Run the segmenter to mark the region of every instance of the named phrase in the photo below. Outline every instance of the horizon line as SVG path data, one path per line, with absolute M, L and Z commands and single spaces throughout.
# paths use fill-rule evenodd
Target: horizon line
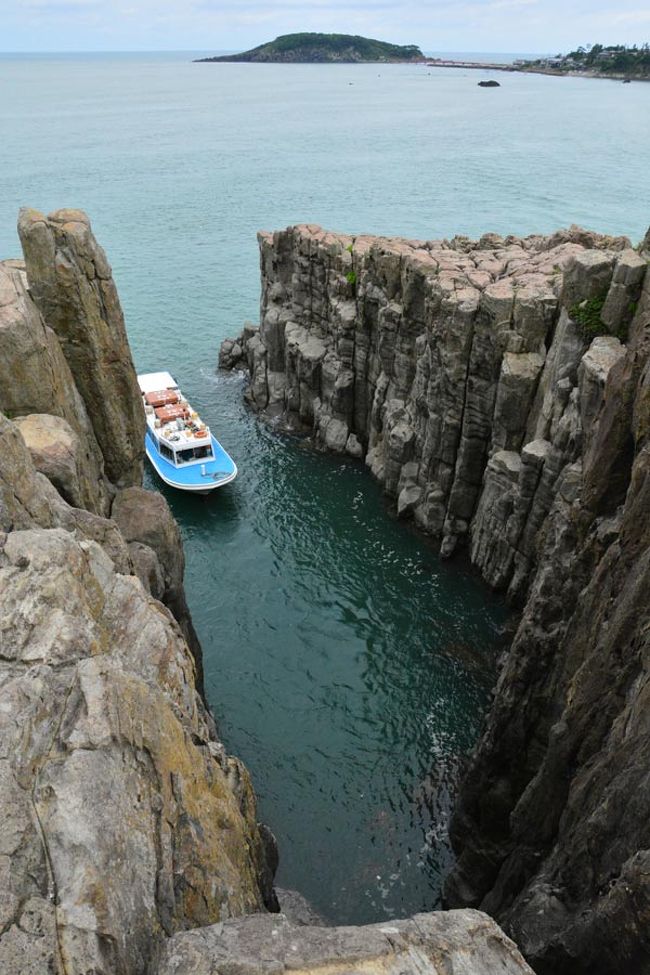
M 19 54 L 128 54 L 173 53 L 183 54 L 204 53 L 209 50 L 218 53 L 239 53 L 239 49 L 223 48 L 142 48 L 135 49 L 102 48 L 98 49 L 32 49 L 0 50 L 0 56 Z M 434 54 L 532 54 L 545 54 L 549 52 L 530 52 L 498 50 L 464 50 L 457 48 L 453 50 L 445 50 L 439 49 L 422 52 L 425 57 Z

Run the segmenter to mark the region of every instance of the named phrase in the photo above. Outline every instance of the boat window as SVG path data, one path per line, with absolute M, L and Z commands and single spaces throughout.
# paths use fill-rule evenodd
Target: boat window
M 194 451 L 191 449 L 185 449 L 177 452 L 177 463 L 186 463 L 194 459 Z
M 158 446 L 159 453 L 164 457 L 173 463 L 174 459 L 173 455 L 173 451 L 168 447 L 159 441 Z
M 202 446 L 194 449 L 194 455 L 195 459 L 204 459 L 212 457 L 212 451 L 210 447 L 206 446 Z

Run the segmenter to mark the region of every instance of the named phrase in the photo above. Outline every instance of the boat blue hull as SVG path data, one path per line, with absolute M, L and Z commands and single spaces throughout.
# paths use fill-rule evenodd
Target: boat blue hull
M 232 459 L 215 438 L 211 436 L 212 447 L 214 458 L 200 463 L 177 467 L 162 457 L 149 430 L 147 430 L 145 437 L 145 450 L 150 463 L 164 482 L 170 486 L 184 491 L 205 494 L 232 481 L 237 476 L 237 467 Z M 204 468 L 205 475 L 201 473 Z

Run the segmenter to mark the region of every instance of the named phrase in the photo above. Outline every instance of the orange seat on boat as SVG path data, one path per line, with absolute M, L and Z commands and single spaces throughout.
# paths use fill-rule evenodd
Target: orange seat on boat
M 156 417 L 163 422 L 168 422 L 168 421 L 180 418 L 188 418 L 189 412 L 187 408 L 179 404 L 173 404 L 171 405 L 163 406 L 155 410 Z
M 172 404 L 178 403 L 180 399 L 178 391 L 170 389 L 154 391 L 145 394 L 145 400 L 147 404 L 156 408 Z

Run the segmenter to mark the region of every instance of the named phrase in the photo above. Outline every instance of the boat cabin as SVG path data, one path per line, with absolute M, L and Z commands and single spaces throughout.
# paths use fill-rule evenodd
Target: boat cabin
M 214 459 L 212 439 L 209 429 L 182 394 L 177 384 L 169 372 L 146 374 L 138 377 L 149 434 L 160 456 L 176 467 L 202 463 Z

